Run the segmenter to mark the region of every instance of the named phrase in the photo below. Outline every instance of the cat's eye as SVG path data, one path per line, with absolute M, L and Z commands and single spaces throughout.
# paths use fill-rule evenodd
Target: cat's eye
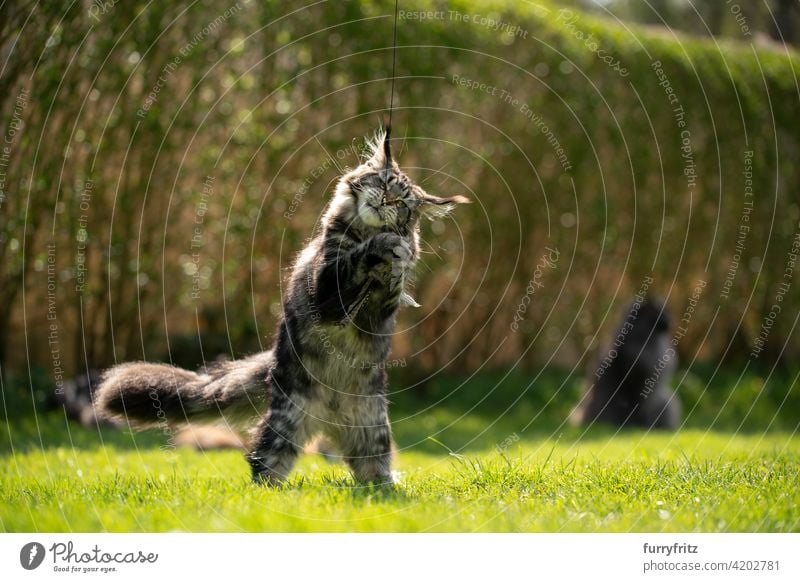
M 407 206 L 405 200 L 399 198 L 391 200 L 387 200 L 386 193 L 384 193 L 382 200 L 382 205 L 387 206 L 403 206 L 403 207 Z
M 382 204 L 389 206 L 406 206 L 406 203 L 403 197 L 403 189 L 396 183 L 394 184 L 384 185 L 382 199 Z M 394 198 L 389 199 L 390 194 Z

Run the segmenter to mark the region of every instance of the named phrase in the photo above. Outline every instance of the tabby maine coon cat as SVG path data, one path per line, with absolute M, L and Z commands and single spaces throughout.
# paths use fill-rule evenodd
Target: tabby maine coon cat
M 106 371 L 95 402 L 104 417 L 126 420 L 134 428 L 220 420 L 247 426 L 257 422 L 248 459 L 255 483 L 278 484 L 286 478 L 305 443 L 320 433 L 338 446 L 357 481 L 390 484 L 390 431 L 387 407 L 385 365 L 399 305 L 417 305 L 405 289 L 418 256 L 419 216 L 443 216 L 457 204 L 469 201 L 460 195 L 447 198 L 432 196 L 410 180 L 392 160 L 388 128 L 371 143 L 371 158 L 340 178 L 333 197 L 324 214 L 320 232 L 299 255 L 294 265 L 272 350 L 197 373 L 166 365 L 141 362 L 123 364 Z

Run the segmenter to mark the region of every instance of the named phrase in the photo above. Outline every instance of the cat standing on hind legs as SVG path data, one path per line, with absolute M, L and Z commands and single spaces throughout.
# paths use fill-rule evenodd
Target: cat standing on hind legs
M 417 305 L 407 291 L 419 250 L 419 216 L 441 216 L 468 199 L 458 196 L 443 198 L 430 195 L 406 176 L 392 158 L 388 129 L 374 140 L 370 159 L 340 178 L 333 197 L 324 214 L 320 232 L 299 255 L 292 270 L 272 350 L 220 366 L 205 373 L 195 373 L 166 365 L 142 363 L 123 364 L 107 371 L 97 393 L 97 407 L 106 417 L 122 419 L 134 427 L 216 421 L 222 418 L 233 424 L 247 424 L 256 416 L 260 416 L 247 457 L 255 483 L 277 484 L 285 480 L 304 445 L 316 435 L 324 435 L 339 447 L 357 482 L 391 484 L 391 436 L 387 407 L 385 361 L 389 353 L 396 313 L 401 305 Z

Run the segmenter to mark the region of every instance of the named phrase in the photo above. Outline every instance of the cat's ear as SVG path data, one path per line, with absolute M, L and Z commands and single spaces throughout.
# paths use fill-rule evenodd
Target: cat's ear
M 448 197 L 440 197 L 431 195 L 418 187 L 418 195 L 421 203 L 420 212 L 427 217 L 431 219 L 439 218 L 446 215 L 458 205 L 471 203 L 471 200 L 461 195 L 456 195 Z
M 371 145 L 372 154 L 367 163 L 377 170 L 390 167 L 393 163 L 391 151 L 391 130 L 388 126 L 384 129 L 379 131 Z

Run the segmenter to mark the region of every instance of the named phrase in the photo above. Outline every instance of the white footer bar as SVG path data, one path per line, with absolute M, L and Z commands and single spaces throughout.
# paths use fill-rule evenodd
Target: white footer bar
M 0 580 L 86 579 L 142 582 L 146 576 L 156 580 L 189 575 L 230 582 L 256 576 L 258 580 L 316 580 L 328 582 L 378 579 L 382 582 L 442 580 L 612 580 L 616 582 L 632 580 L 767 580 L 771 581 L 800 580 L 800 534 L 1 534 L 0 539 Z

